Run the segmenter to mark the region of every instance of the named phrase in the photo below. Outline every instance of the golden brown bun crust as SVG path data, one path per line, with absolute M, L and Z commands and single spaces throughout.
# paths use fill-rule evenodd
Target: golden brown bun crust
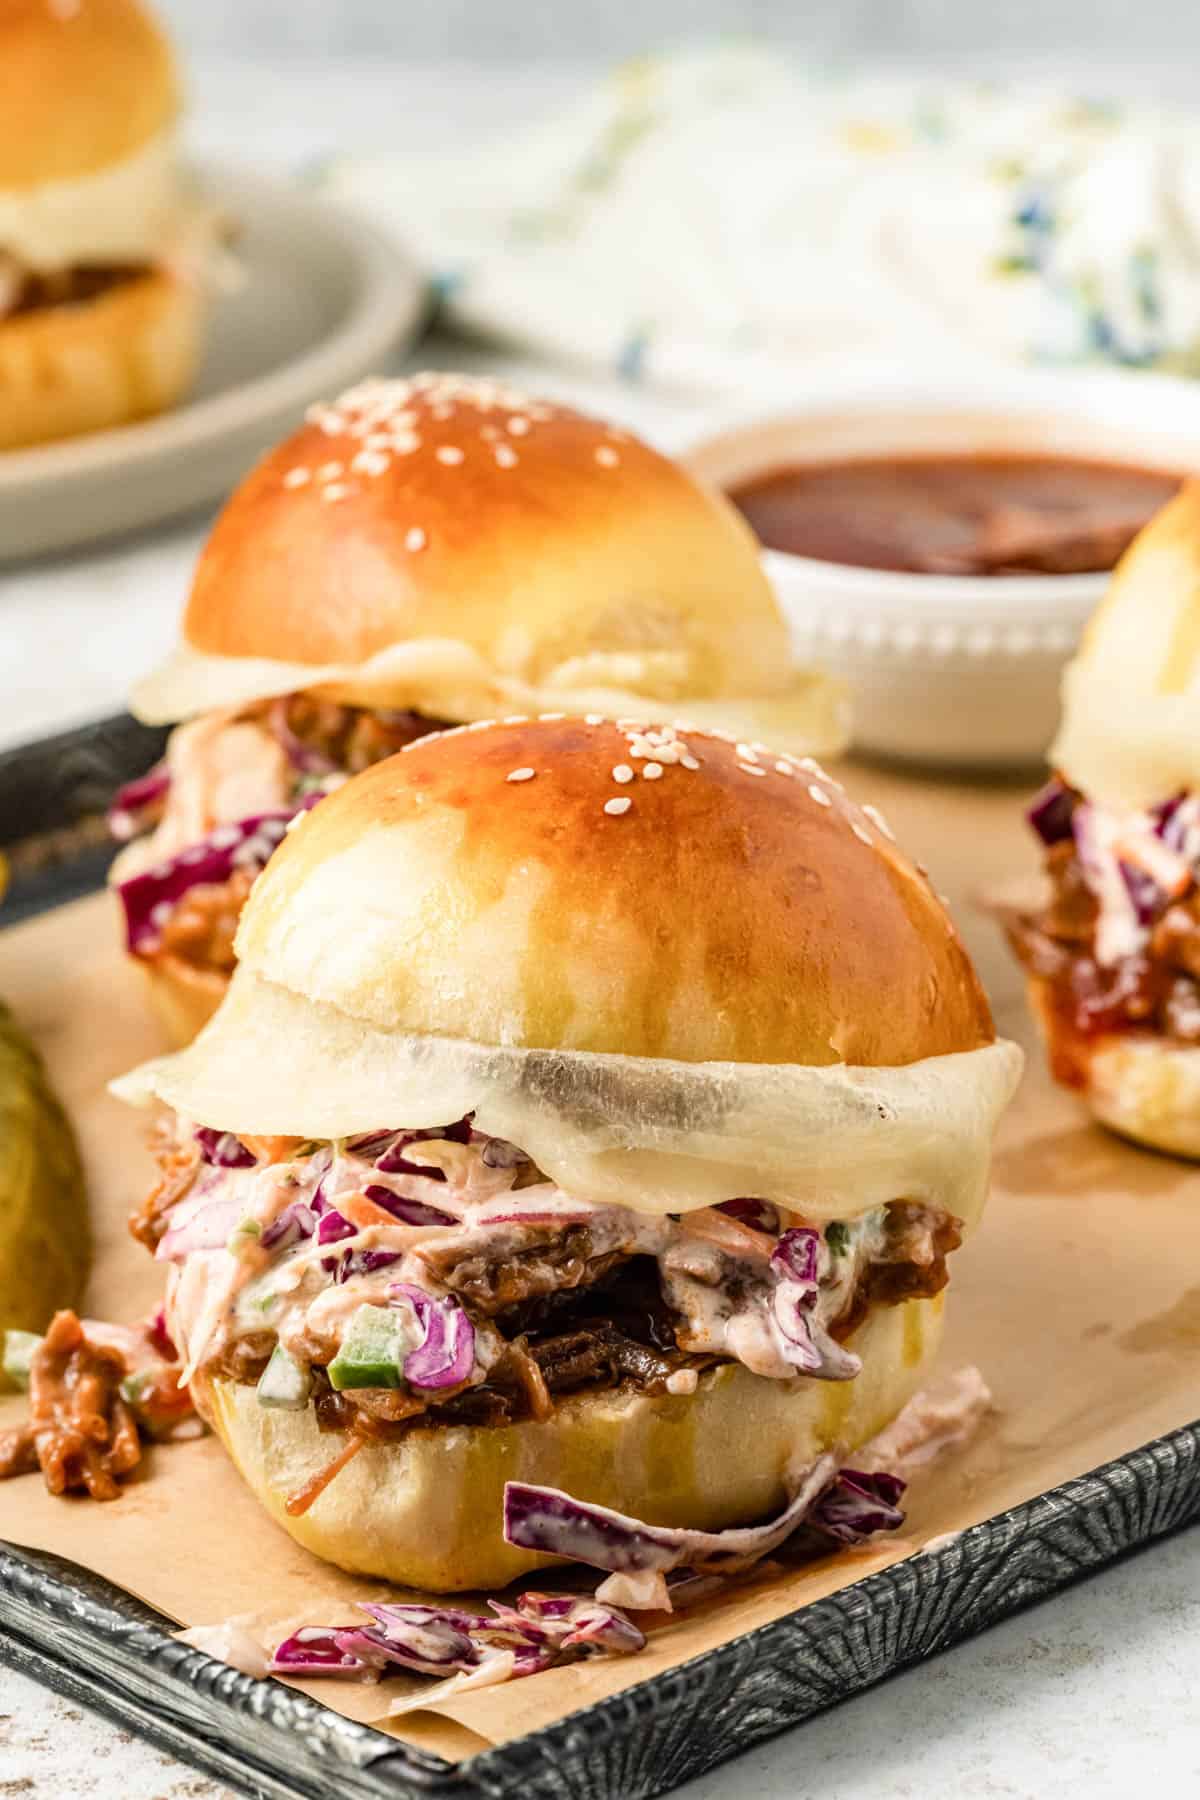
M 121 426 L 160 412 L 175 404 L 191 384 L 199 360 L 201 327 L 206 305 L 200 286 L 161 269 L 119 283 L 81 304 L 41 307 L 0 319 L 0 452 Z
M 174 121 L 181 105 L 172 50 L 151 16 L 137 0 L 83 0 L 57 6 L 50 0 L 0 0 L 0 189 L 16 190 L 90 174 L 129 156 Z
M 1148 1030 L 1132 1030 L 1085 1037 L 1069 1033 L 1051 1003 L 1049 984 L 1035 977 L 1027 982 L 1028 1001 L 1043 1033 L 1055 1078 L 1077 1091 L 1099 1121 L 1123 1136 L 1149 1148 L 1193 1160 L 1200 1160 L 1200 1047 L 1179 1044 Z
M 652 1523 L 712 1530 L 765 1520 L 783 1508 L 789 1467 L 794 1476 L 829 1448 L 850 1452 L 882 1430 L 926 1379 L 941 1336 L 942 1297 L 874 1310 L 850 1340 L 864 1367 L 853 1382 L 772 1381 L 728 1363 L 702 1375 L 696 1395 L 652 1397 L 614 1392 L 568 1398 L 547 1422 L 495 1428 L 443 1427 L 415 1431 L 391 1445 L 369 1445 L 357 1454 L 305 1514 L 290 1518 L 283 1503 L 339 1454 L 345 1435 L 320 1432 L 313 1413 L 262 1408 L 253 1387 L 200 1376 L 192 1391 L 255 1496 L 290 1535 L 312 1552 L 349 1570 L 434 1592 L 497 1588 L 529 1570 L 562 1563 L 505 1545 L 501 1531 L 503 1489 L 506 1479 L 553 1486 Z
M 288 837 L 252 890 L 237 941 L 238 957 L 264 979 L 384 1028 L 499 1043 L 697 1061 L 892 1066 L 979 1047 L 995 1037 L 987 1000 L 952 923 L 931 889 L 880 827 L 807 759 L 780 758 L 694 731 L 681 740 L 698 768 L 667 762 L 653 780 L 630 732 L 613 724 L 546 719 L 456 730 L 433 736 L 357 777 L 313 810 Z M 623 786 L 612 775 L 622 764 L 638 773 Z M 605 802 L 629 805 L 621 817 L 606 814 Z
M 195 650 L 232 657 L 263 657 L 315 664 L 357 662 L 408 638 L 453 637 L 471 645 L 502 672 L 536 684 L 567 662 L 595 651 L 682 653 L 688 666 L 667 692 L 700 697 L 778 687 L 790 663 L 787 635 L 748 528 L 730 505 L 645 444 L 569 409 L 550 406 L 489 382 L 418 375 L 408 387 L 365 385 L 328 409 L 283 443 L 249 473 L 220 516 L 200 560 L 183 624 L 183 636 Z M 369 430 L 371 392 L 388 396 Z

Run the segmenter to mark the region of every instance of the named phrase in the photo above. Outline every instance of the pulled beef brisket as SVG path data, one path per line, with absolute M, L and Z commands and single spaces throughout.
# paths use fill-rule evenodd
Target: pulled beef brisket
M 555 1395 L 588 1386 L 610 1386 L 629 1379 L 640 1391 L 660 1391 L 674 1369 L 683 1366 L 687 1359 L 677 1356 L 673 1360 L 625 1335 L 617 1326 L 598 1321 L 530 1346 L 530 1354 L 536 1361 L 549 1391 Z
M 947 1256 L 962 1245 L 961 1222 L 947 1214 L 933 1213 L 921 1203 L 899 1202 L 888 1208 L 885 1254 L 867 1265 L 851 1299 L 851 1305 L 831 1327 L 831 1335 L 843 1342 L 865 1317 L 872 1304 L 893 1305 L 917 1298 L 932 1298 L 948 1284 Z
M 49 307 L 84 304 L 103 295 L 120 286 L 145 276 L 149 271 L 147 267 L 135 265 L 84 266 L 58 271 L 19 271 L 15 299 L 6 307 L 9 316 Z
M 171 909 L 158 934 L 152 956 L 173 956 L 190 965 L 230 976 L 235 966 L 234 941 L 240 916 L 257 871 L 242 867 L 235 869 L 225 881 L 217 883 L 200 883 L 190 887 Z
M 1098 911 L 1096 899 L 1085 883 L 1073 839 L 1050 845 L 1044 860 L 1052 891 L 1046 905 L 1037 912 L 1010 912 L 1002 919 L 1011 947 L 1030 975 L 1047 984 L 1049 1007 L 1066 1041 L 1050 1045 L 1056 1078 L 1068 1082 L 1086 1079 L 1086 1064 L 1077 1071 L 1070 1041 L 1122 1029 L 1149 1028 L 1185 1044 L 1200 1043 L 1200 893 L 1194 887 L 1182 898 L 1172 903 L 1154 926 L 1144 951 L 1111 964 L 1098 964 L 1093 953 Z
M 81 1488 L 98 1501 L 117 1497 L 119 1479 L 139 1464 L 141 1451 L 135 1418 L 118 1391 L 127 1371 L 125 1357 L 114 1347 L 92 1343 L 75 1313 L 65 1310 L 56 1314 L 31 1361 L 28 1424 L 0 1436 L 0 1477 L 40 1468 L 51 1495 Z
M 443 1249 L 433 1246 L 418 1252 L 432 1277 L 469 1304 L 477 1314 L 489 1318 L 508 1312 L 525 1301 L 597 1283 L 627 1258 L 622 1250 L 594 1255 L 591 1234 L 585 1226 L 574 1225 L 562 1230 L 552 1227 L 521 1227 L 523 1242 L 501 1254 L 481 1236 L 479 1248 L 465 1253 L 459 1243 Z
M 353 775 L 386 758 L 421 737 L 445 728 L 452 722 L 405 710 L 373 710 L 348 706 L 303 692 L 285 697 L 268 715 L 268 723 L 277 719 L 287 735 L 337 769 Z

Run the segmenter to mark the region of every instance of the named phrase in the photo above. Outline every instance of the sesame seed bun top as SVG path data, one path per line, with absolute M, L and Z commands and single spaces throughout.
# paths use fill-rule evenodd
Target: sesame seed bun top
M 503 722 L 430 737 L 354 780 L 311 812 L 288 838 L 252 891 L 237 939 L 238 955 L 248 973 L 379 1028 L 510 1045 L 680 1060 L 886 1066 L 980 1047 L 994 1037 L 987 1001 L 953 925 L 926 881 L 897 849 L 879 816 L 858 808 L 814 763 L 682 728 L 657 731 L 575 718 Z
M 559 696 L 639 695 L 667 718 L 684 703 L 730 701 L 733 720 L 764 716 L 738 701 L 775 703 L 782 718 L 800 695 L 811 716 L 787 741 L 834 747 L 843 726 L 812 722 L 833 713 L 832 685 L 796 674 L 787 631 L 749 529 L 723 497 L 697 484 L 680 466 L 623 431 L 485 379 L 427 374 L 400 381 L 366 382 L 331 405 L 313 408 L 305 426 L 266 457 L 239 486 L 216 523 L 197 570 L 175 659 L 136 696 L 143 717 L 165 718 L 247 699 L 246 679 L 278 691 L 304 684 L 353 702 L 410 706 L 458 721 L 559 704 Z
M 172 51 L 150 13 L 136 0 L 0 0 L 0 191 L 16 191 L 94 174 L 131 156 L 172 123 L 180 110 L 180 98 Z

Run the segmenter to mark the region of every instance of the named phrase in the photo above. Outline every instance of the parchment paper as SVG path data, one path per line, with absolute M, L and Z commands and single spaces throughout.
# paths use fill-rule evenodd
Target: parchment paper
M 953 1260 L 944 1366 L 978 1363 L 994 1391 L 999 1411 L 969 1448 L 914 1484 L 903 1539 L 731 1588 L 705 1608 L 654 1631 L 648 1651 L 633 1658 L 596 1661 L 475 1693 L 397 1722 L 397 1734 L 456 1760 L 539 1727 L 824 1595 L 917 1549 L 926 1539 L 981 1520 L 1200 1416 L 1200 1170 L 1122 1144 L 1092 1125 L 1072 1097 L 1051 1088 L 1025 1013 L 1019 976 L 994 925 L 969 909 L 969 895 L 1035 867 L 1021 824 L 1022 790 L 952 786 L 852 766 L 845 779 L 857 797 L 883 806 L 902 841 L 949 895 L 993 998 L 999 1029 L 1033 1048 L 1025 1083 L 1000 1130 L 992 1200 L 981 1231 Z M 336 1622 L 353 1617 L 353 1602 L 383 1591 L 318 1563 L 267 1520 L 211 1440 L 150 1450 L 142 1476 L 113 1504 L 49 1500 L 36 1476 L 0 1485 L 0 1539 L 61 1554 L 106 1575 L 185 1624 L 208 1624 L 249 1613 L 265 1625 L 297 1617 Z M 88 1309 L 96 1316 L 133 1319 L 157 1300 L 161 1274 L 124 1231 L 124 1215 L 144 1191 L 151 1165 L 140 1141 L 145 1121 L 104 1093 L 106 1079 L 161 1047 L 135 978 L 121 964 L 109 900 L 100 895 L 0 934 L 0 989 L 36 1038 L 77 1124 L 89 1173 L 98 1248 Z M 375 1719 L 386 1699 L 418 1685 L 400 1677 L 383 1689 L 319 1682 L 298 1685 L 350 1717 Z M 0 1407 L 0 1424 L 20 1415 L 21 1402 Z

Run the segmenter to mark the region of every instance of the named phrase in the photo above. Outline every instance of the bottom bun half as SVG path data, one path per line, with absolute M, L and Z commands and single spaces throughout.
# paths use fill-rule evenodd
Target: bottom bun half
M 150 269 L 84 301 L 37 307 L 0 319 L 0 450 L 10 450 L 117 427 L 157 414 L 175 405 L 192 382 L 199 361 L 203 320 L 209 305 L 198 284 L 161 269 Z
M 507 1546 L 501 1531 L 503 1490 L 509 1479 L 548 1485 L 656 1524 L 713 1530 L 765 1520 L 782 1509 L 788 1497 L 788 1468 L 798 1472 L 828 1448 L 850 1453 L 888 1424 L 927 1377 L 941 1336 L 941 1296 L 875 1310 L 849 1340 L 864 1365 L 856 1380 L 839 1384 L 804 1378 L 783 1382 L 753 1375 L 738 1364 L 723 1364 L 702 1375 L 695 1395 L 654 1397 L 622 1392 L 567 1398 L 549 1420 L 495 1428 L 444 1426 L 416 1430 L 390 1444 L 370 1444 L 358 1453 L 301 1517 L 289 1517 L 284 1502 L 332 1462 L 346 1438 L 319 1430 L 313 1410 L 294 1412 L 263 1408 L 252 1386 L 201 1376 L 193 1386 L 199 1408 L 221 1438 L 244 1479 L 274 1519 L 307 1549 L 349 1571 L 436 1592 L 497 1588 L 556 1559 Z
M 1068 1032 L 1053 1010 L 1047 983 L 1034 979 L 1028 983 L 1029 1002 L 1042 1030 L 1056 1078 L 1080 1092 L 1098 1121 L 1138 1144 L 1173 1155 L 1200 1160 L 1200 1047 L 1179 1043 L 1151 1030 L 1135 1029 L 1083 1037 Z
M 218 1009 L 228 986 L 228 978 L 213 970 L 199 968 L 172 954 L 161 954 L 152 958 L 133 958 L 144 977 L 152 1006 L 174 1047 L 182 1048 L 189 1044 Z

